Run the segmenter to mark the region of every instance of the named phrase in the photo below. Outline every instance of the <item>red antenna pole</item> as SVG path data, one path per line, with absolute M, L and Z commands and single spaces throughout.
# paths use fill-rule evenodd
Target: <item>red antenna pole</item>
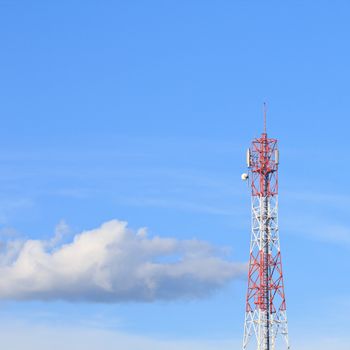
M 264 117 L 264 134 L 267 134 L 267 105 L 265 101 L 263 105 Z

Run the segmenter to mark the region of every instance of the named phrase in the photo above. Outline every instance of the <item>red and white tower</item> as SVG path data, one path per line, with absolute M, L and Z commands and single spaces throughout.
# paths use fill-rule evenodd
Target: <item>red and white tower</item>
M 278 176 L 279 154 L 276 139 L 268 138 L 266 131 L 266 110 L 264 114 L 265 122 L 264 131 L 260 137 L 253 140 L 251 146 L 247 152 L 247 158 L 248 174 L 241 175 L 243 180 L 249 179 L 251 187 L 251 198 L 252 222 L 249 266 L 244 329 L 243 350 L 254 348 L 260 350 L 290 349 L 288 337 L 288 330 L 283 276 L 278 223 Z

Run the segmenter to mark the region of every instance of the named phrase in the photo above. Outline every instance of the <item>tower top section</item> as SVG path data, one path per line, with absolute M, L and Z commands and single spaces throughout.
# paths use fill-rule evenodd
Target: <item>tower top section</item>
M 278 143 L 277 139 L 268 138 L 266 121 L 267 117 L 267 104 L 263 103 L 263 111 L 264 127 L 263 132 L 259 138 L 253 139 L 250 147 L 247 151 L 246 157 L 248 172 L 242 175 L 242 180 L 247 180 L 249 177 L 252 190 L 252 195 L 264 197 L 269 196 L 277 196 L 278 192 L 278 172 L 279 158 Z

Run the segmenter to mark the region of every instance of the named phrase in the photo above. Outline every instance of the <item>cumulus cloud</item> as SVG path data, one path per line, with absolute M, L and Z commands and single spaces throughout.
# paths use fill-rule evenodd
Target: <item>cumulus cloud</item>
M 136 301 L 149 302 L 157 300 L 189 299 L 205 296 L 222 287 L 233 279 L 242 275 L 246 268 L 245 264 L 234 263 L 226 258 L 224 251 L 213 247 L 208 243 L 197 240 L 179 240 L 172 238 L 148 237 L 145 229 L 134 231 L 128 228 L 126 222 L 115 220 L 105 223 L 96 229 L 79 233 L 70 243 L 60 244 L 57 236 L 62 235 L 60 230 L 53 239 L 48 241 L 38 240 L 10 241 L 3 245 L 0 255 L 0 298 L 21 300 L 58 300 L 102 302 L 113 302 Z

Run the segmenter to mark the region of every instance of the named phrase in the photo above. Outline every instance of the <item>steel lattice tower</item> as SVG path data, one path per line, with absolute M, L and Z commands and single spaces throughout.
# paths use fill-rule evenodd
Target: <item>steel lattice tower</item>
M 279 154 L 276 139 L 268 138 L 266 131 L 266 111 L 265 113 L 265 127 L 261 137 L 253 140 L 251 146 L 247 152 L 247 158 L 248 174 L 243 174 L 241 179 L 245 180 L 249 178 L 251 187 L 251 198 L 252 222 L 249 266 L 244 329 L 243 350 L 248 349 L 248 345 L 254 345 L 257 350 L 276 350 L 281 348 L 277 344 L 278 336 L 283 337 L 281 349 L 290 349 L 288 337 L 288 330 L 287 319 L 279 235 L 278 218 L 278 176 Z

